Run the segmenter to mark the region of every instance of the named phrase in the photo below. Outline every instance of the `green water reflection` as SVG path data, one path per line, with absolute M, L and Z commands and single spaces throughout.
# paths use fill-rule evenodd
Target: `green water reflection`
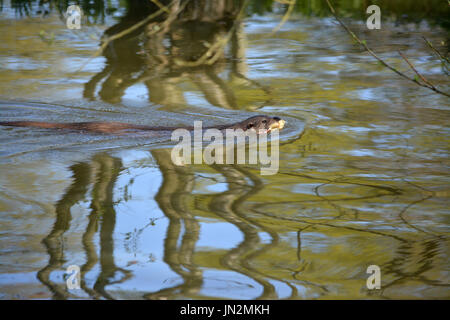
M 296 12 L 277 34 L 269 35 L 281 19 L 284 7 L 268 2 L 250 2 L 248 16 L 241 22 L 235 20 L 243 3 L 223 0 L 203 9 L 204 1 L 174 2 L 167 12 L 125 36 L 112 41 L 100 56 L 91 59 L 99 45 L 99 39 L 116 35 L 158 9 L 157 5 L 143 5 L 130 0 L 126 6 L 95 3 L 82 30 L 68 30 L 55 7 L 42 18 L 37 2 L 14 1 L 2 8 L 0 51 L 0 115 L 2 120 L 34 120 L 59 122 L 103 120 L 158 125 L 189 125 L 198 117 L 210 124 L 233 122 L 257 113 L 278 115 L 290 120 L 281 135 L 279 173 L 263 177 L 256 165 L 196 165 L 176 166 L 171 162 L 169 137 L 103 136 L 37 129 L 0 127 L 0 228 L 1 234 L 0 297 L 24 299 L 181 299 L 260 299 L 449 298 L 449 264 L 449 99 L 404 81 L 363 54 L 329 18 L 321 17 L 324 9 L 316 2 L 299 2 Z M 425 36 L 446 54 L 448 45 L 444 14 L 433 11 L 426 17 L 411 14 L 409 18 L 385 20 L 384 28 L 375 34 L 365 29 L 364 21 L 347 19 L 350 26 L 366 38 L 367 43 L 399 69 L 408 70 L 397 51 L 405 52 L 424 75 L 445 91 L 450 87 L 442 64 L 420 37 Z M 229 41 L 214 61 L 192 66 L 217 40 L 229 36 Z M 81 273 L 80 290 L 67 290 L 65 269 L 70 265 L 79 265 Z M 381 268 L 381 290 L 368 290 L 366 268 L 373 263 Z M 360 17 L 359 1 L 341 1 L 340 10 L 348 16 Z M 402 2 L 412 13 L 429 2 Z M 14 8 L 32 12 L 28 17 L 13 17 Z M 396 12 L 390 3 L 385 10 Z M 349 3 L 358 4 L 353 11 Z

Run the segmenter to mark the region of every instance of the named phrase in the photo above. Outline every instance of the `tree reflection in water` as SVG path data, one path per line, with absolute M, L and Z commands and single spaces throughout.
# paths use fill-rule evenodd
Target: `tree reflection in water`
M 265 181 L 244 166 L 220 165 L 197 167 L 177 167 L 170 161 L 170 150 L 150 150 L 162 175 L 162 182 L 155 199 L 168 221 L 163 250 L 163 261 L 182 281 L 177 285 L 143 293 L 141 297 L 149 299 L 201 298 L 210 297 L 201 292 L 205 284 L 204 267 L 197 262 L 202 210 L 236 227 L 244 238 L 232 249 L 220 253 L 220 267 L 258 283 L 262 291 L 256 298 L 261 299 L 281 298 L 275 283 L 281 283 L 290 289 L 282 298 L 293 298 L 312 297 L 332 296 L 345 279 L 332 288 L 319 276 L 333 270 L 317 270 L 313 252 L 302 249 L 310 234 L 321 233 L 330 238 L 351 235 L 356 238 L 385 241 L 394 246 L 392 257 L 387 257 L 381 266 L 386 278 L 381 297 L 390 298 L 383 291 L 405 281 L 415 280 L 434 286 L 448 286 L 441 281 L 431 280 L 429 274 L 441 257 L 447 239 L 441 235 L 418 227 L 406 218 L 406 211 L 412 206 L 432 198 L 434 194 L 421 190 L 426 195 L 419 200 L 411 201 L 397 214 L 405 227 L 424 236 L 416 241 L 413 235 L 368 226 L 358 210 L 349 208 L 349 204 L 372 200 L 393 203 L 413 188 L 405 183 L 375 184 L 354 178 L 318 176 L 280 171 L 278 185 L 291 183 L 315 186 L 310 196 L 288 200 L 264 199 L 271 180 Z M 99 99 L 113 104 L 121 101 L 127 89 L 138 83 L 145 84 L 151 102 L 168 111 L 181 112 L 187 105 L 183 89 L 187 85 L 195 85 L 210 104 L 223 109 L 240 109 L 232 88 L 233 81 L 243 85 L 255 87 L 265 98 L 270 99 L 270 89 L 246 77 L 245 40 L 242 23 L 235 19 L 242 6 L 242 2 L 224 0 L 215 2 L 213 6 L 205 6 L 206 1 L 174 2 L 166 14 L 158 17 L 132 32 L 110 42 L 102 54 L 106 59 L 105 68 L 84 85 L 84 97 L 93 100 Z M 87 261 L 81 266 L 81 288 L 89 297 L 112 299 L 116 296 L 107 289 L 108 285 L 124 283 L 133 276 L 132 271 L 116 266 L 113 237 L 116 224 L 116 215 L 113 189 L 122 169 L 121 160 L 105 154 L 99 154 L 89 161 L 72 166 L 73 183 L 56 205 L 56 220 L 51 231 L 43 241 L 49 256 L 48 264 L 38 272 L 38 279 L 51 290 L 54 298 L 61 299 L 77 297 L 65 289 L 65 284 L 57 284 L 51 277 L 52 272 L 59 270 L 66 264 L 63 239 L 71 224 L 71 208 L 86 197 L 89 187 L 93 185 L 87 226 L 82 237 L 82 245 Z M 105 39 L 120 33 L 158 9 L 147 1 L 130 1 L 129 10 L 118 23 L 105 31 Z M 196 177 L 208 169 L 223 178 L 227 186 L 225 191 L 207 195 L 203 209 L 191 204 L 200 198 L 194 193 Z M 229 54 L 222 48 L 215 63 L 192 66 L 178 62 L 195 62 L 215 43 L 230 33 Z M 355 196 L 327 196 L 323 189 L 331 186 L 337 190 L 344 185 L 357 191 Z M 98 264 L 101 270 L 91 287 L 86 280 L 86 276 Z M 94 243 L 96 233 L 100 238 L 98 250 Z M 313 209 L 331 214 L 315 215 Z M 269 240 L 262 240 L 262 234 L 269 236 Z M 228 71 L 228 81 L 222 76 Z M 288 242 L 291 238 L 295 239 L 294 245 Z
M 150 101 L 170 111 L 185 108 L 187 103 L 184 97 L 182 84 L 188 81 L 195 85 L 203 94 L 205 98 L 211 105 L 227 109 L 238 109 L 236 98 L 229 84 L 219 76 L 228 62 L 230 66 L 229 79 L 244 85 L 254 86 L 269 98 L 271 90 L 246 77 L 245 52 L 245 40 L 242 23 L 236 17 L 244 2 L 223 0 L 215 1 L 213 5 L 206 5 L 201 1 L 183 2 L 175 1 L 166 15 L 161 15 L 137 29 L 108 43 L 103 53 L 106 60 L 104 69 L 93 77 L 85 86 L 84 97 L 93 100 L 98 86 L 102 82 L 98 95 L 104 102 L 119 103 L 126 90 L 137 83 L 143 83 L 147 88 Z M 136 23 L 142 20 L 142 12 L 152 13 L 151 6 L 141 2 L 130 1 L 130 9 L 119 23 L 105 31 L 104 41 L 116 34 L 123 32 Z M 230 32 L 230 57 L 226 59 L 224 46 L 215 53 L 219 57 L 213 65 L 207 60 L 194 66 L 187 66 L 202 57 L 212 45 L 227 37 Z M 135 14 L 140 9 L 140 15 Z
M 55 284 L 50 278 L 51 272 L 61 268 L 66 261 L 64 254 L 64 233 L 70 228 L 71 214 L 71 208 L 78 202 L 86 197 L 89 186 L 93 183 L 92 197 L 88 224 L 82 238 L 83 247 L 86 254 L 86 262 L 81 268 L 81 281 L 80 286 L 90 297 L 95 298 L 103 297 L 107 299 L 112 298 L 105 289 L 107 285 L 124 282 L 131 276 L 130 272 L 115 265 L 114 258 L 114 244 L 113 237 L 116 215 L 113 202 L 113 189 L 121 168 L 121 160 L 102 154 L 95 156 L 91 163 L 77 164 L 71 167 L 74 181 L 60 201 L 56 205 L 56 220 L 51 232 L 43 241 L 49 255 L 49 264 L 38 272 L 38 279 L 52 291 L 56 299 L 70 297 L 64 282 L 63 286 Z M 92 289 L 88 288 L 83 276 L 99 262 L 101 271 Z M 93 236 L 98 232 L 100 236 L 100 258 L 98 258 L 93 240 Z

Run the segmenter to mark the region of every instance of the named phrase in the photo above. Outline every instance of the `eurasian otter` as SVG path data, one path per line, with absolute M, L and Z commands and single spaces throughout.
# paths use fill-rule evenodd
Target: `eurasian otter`
M 96 133 L 112 134 L 141 131 L 172 131 L 181 128 L 192 130 L 195 128 L 191 127 L 165 127 L 138 125 L 116 122 L 85 122 L 63 123 L 36 122 L 32 121 L 10 121 L 8 122 L 0 122 L 0 125 L 5 126 L 28 127 L 55 129 L 60 129 L 80 131 Z M 271 117 L 263 115 L 251 117 L 241 122 L 228 125 L 222 125 L 203 128 L 203 129 L 216 128 L 221 130 L 228 129 L 241 129 L 245 131 L 250 130 L 255 130 L 258 134 L 263 133 L 268 133 L 273 130 L 283 128 L 285 124 L 285 120 L 283 120 L 278 117 Z

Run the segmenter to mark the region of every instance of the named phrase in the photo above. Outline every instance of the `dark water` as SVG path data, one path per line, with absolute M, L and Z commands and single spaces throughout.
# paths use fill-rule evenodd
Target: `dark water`
M 0 120 L 26 120 L 60 122 L 85 121 L 110 121 L 167 126 L 190 125 L 199 118 L 209 125 L 232 123 L 256 114 L 276 115 L 289 120 L 280 134 L 280 162 L 278 174 L 262 176 L 257 165 L 197 165 L 175 166 L 169 158 L 172 144 L 167 136 L 150 137 L 105 135 L 23 128 L 0 127 L 0 297 L 4 299 L 90 298 L 199 299 L 232 298 L 240 299 L 367 298 L 449 298 L 449 99 L 401 79 L 355 45 L 331 17 L 309 17 L 295 12 L 276 35 L 270 33 L 280 22 L 282 13 L 247 16 L 242 23 L 232 23 L 240 8 L 216 6 L 200 14 L 188 6 L 176 20 L 159 18 L 113 42 L 95 58 L 101 36 L 117 34 L 148 15 L 126 14 L 126 9 L 106 17 L 104 23 L 84 22 L 80 30 L 70 30 L 55 9 L 45 16 L 37 14 L 19 18 L 6 2 L 0 16 Z M 381 30 L 369 31 L 362 20 L 345 20 L 384 59 L 407 74 L 413 75 L 396 50 L 401 50 L 424 76 L 445 92 L 450 88 L 443 64 L 422 39 L 423 35 L 447 55 L 448 33 L 442 27 L 427 20 L 400 22 L 386 18 Z M 195 62 L 216 40 L 231 36 L 215 63 L 192 66 L 178 62 Z M 81 268 L 81 289 L 67 290 L 65 269 L 72 264 Z M 367 266 L 378 265 L 381 271 L 381 290 L 367 289 Z

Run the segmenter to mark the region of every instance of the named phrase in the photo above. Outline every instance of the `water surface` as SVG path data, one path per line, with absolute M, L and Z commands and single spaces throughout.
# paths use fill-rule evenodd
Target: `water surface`
M 166 137 L 109 136 L 26 128 L 0 127 L 0 297 L 4 299 L 100 298 L 175 299 L 282 299 L 449 298 L 449 99 L 400 78 L 357 47 L 332 18 L 317 18 L 296 14 L 275 34 L 270 35 L 281 19 L 281 14 L 251 15 L 234 27 L 216 12 L 198 16 L 196 21 L 188 13 L 161 32 L 150 34 L 159 21 L 113 42 L 100 56 L 92 58 L 99 46 L 99 38 L 123 30 L 139 17 L 119 13 L 102 23 L 90 23 L 77 30 L 69 30 L 56 10 L 45 16 L 18 17 L 6 5 L 0 16 L 0 120 L 27 120 L 61 122 L 84 121 L 112 121 L 156 125 L 190 125 L 199 118 L 209 125 L 231 123 L 259 113 L 285 117 L 289 122 L 280 135 L 280 168 L 276 175 L 262 176 L 257 165 L 199 165 L 175 166 L 170 159 L 171 141 Z M 449 44 L 447 31 L 426 21 L 396 24 L 387 20 L 380 31 L 367 30 L 363 21 L 347 19 L 348 25 L 360 34 L 377 53 L 402 71 L 412 74 L 396 50 L 401 50 L 425 77 L 448 93 L 450 84 L 439 59 L 420 37 L 425 36 L 444 53 Z M 207 44 L 230 32 L 234 32 L 220 59 L 212 65 L 189 67 L 176 65 L 175 59 L 195 60 L 207 49 Z M 65 270 L 70 264 L 81 267 L 81 290 L 67 290 Z M 367 290 L 367 267 L 374 264 L 380 266 L 382 290 Z

